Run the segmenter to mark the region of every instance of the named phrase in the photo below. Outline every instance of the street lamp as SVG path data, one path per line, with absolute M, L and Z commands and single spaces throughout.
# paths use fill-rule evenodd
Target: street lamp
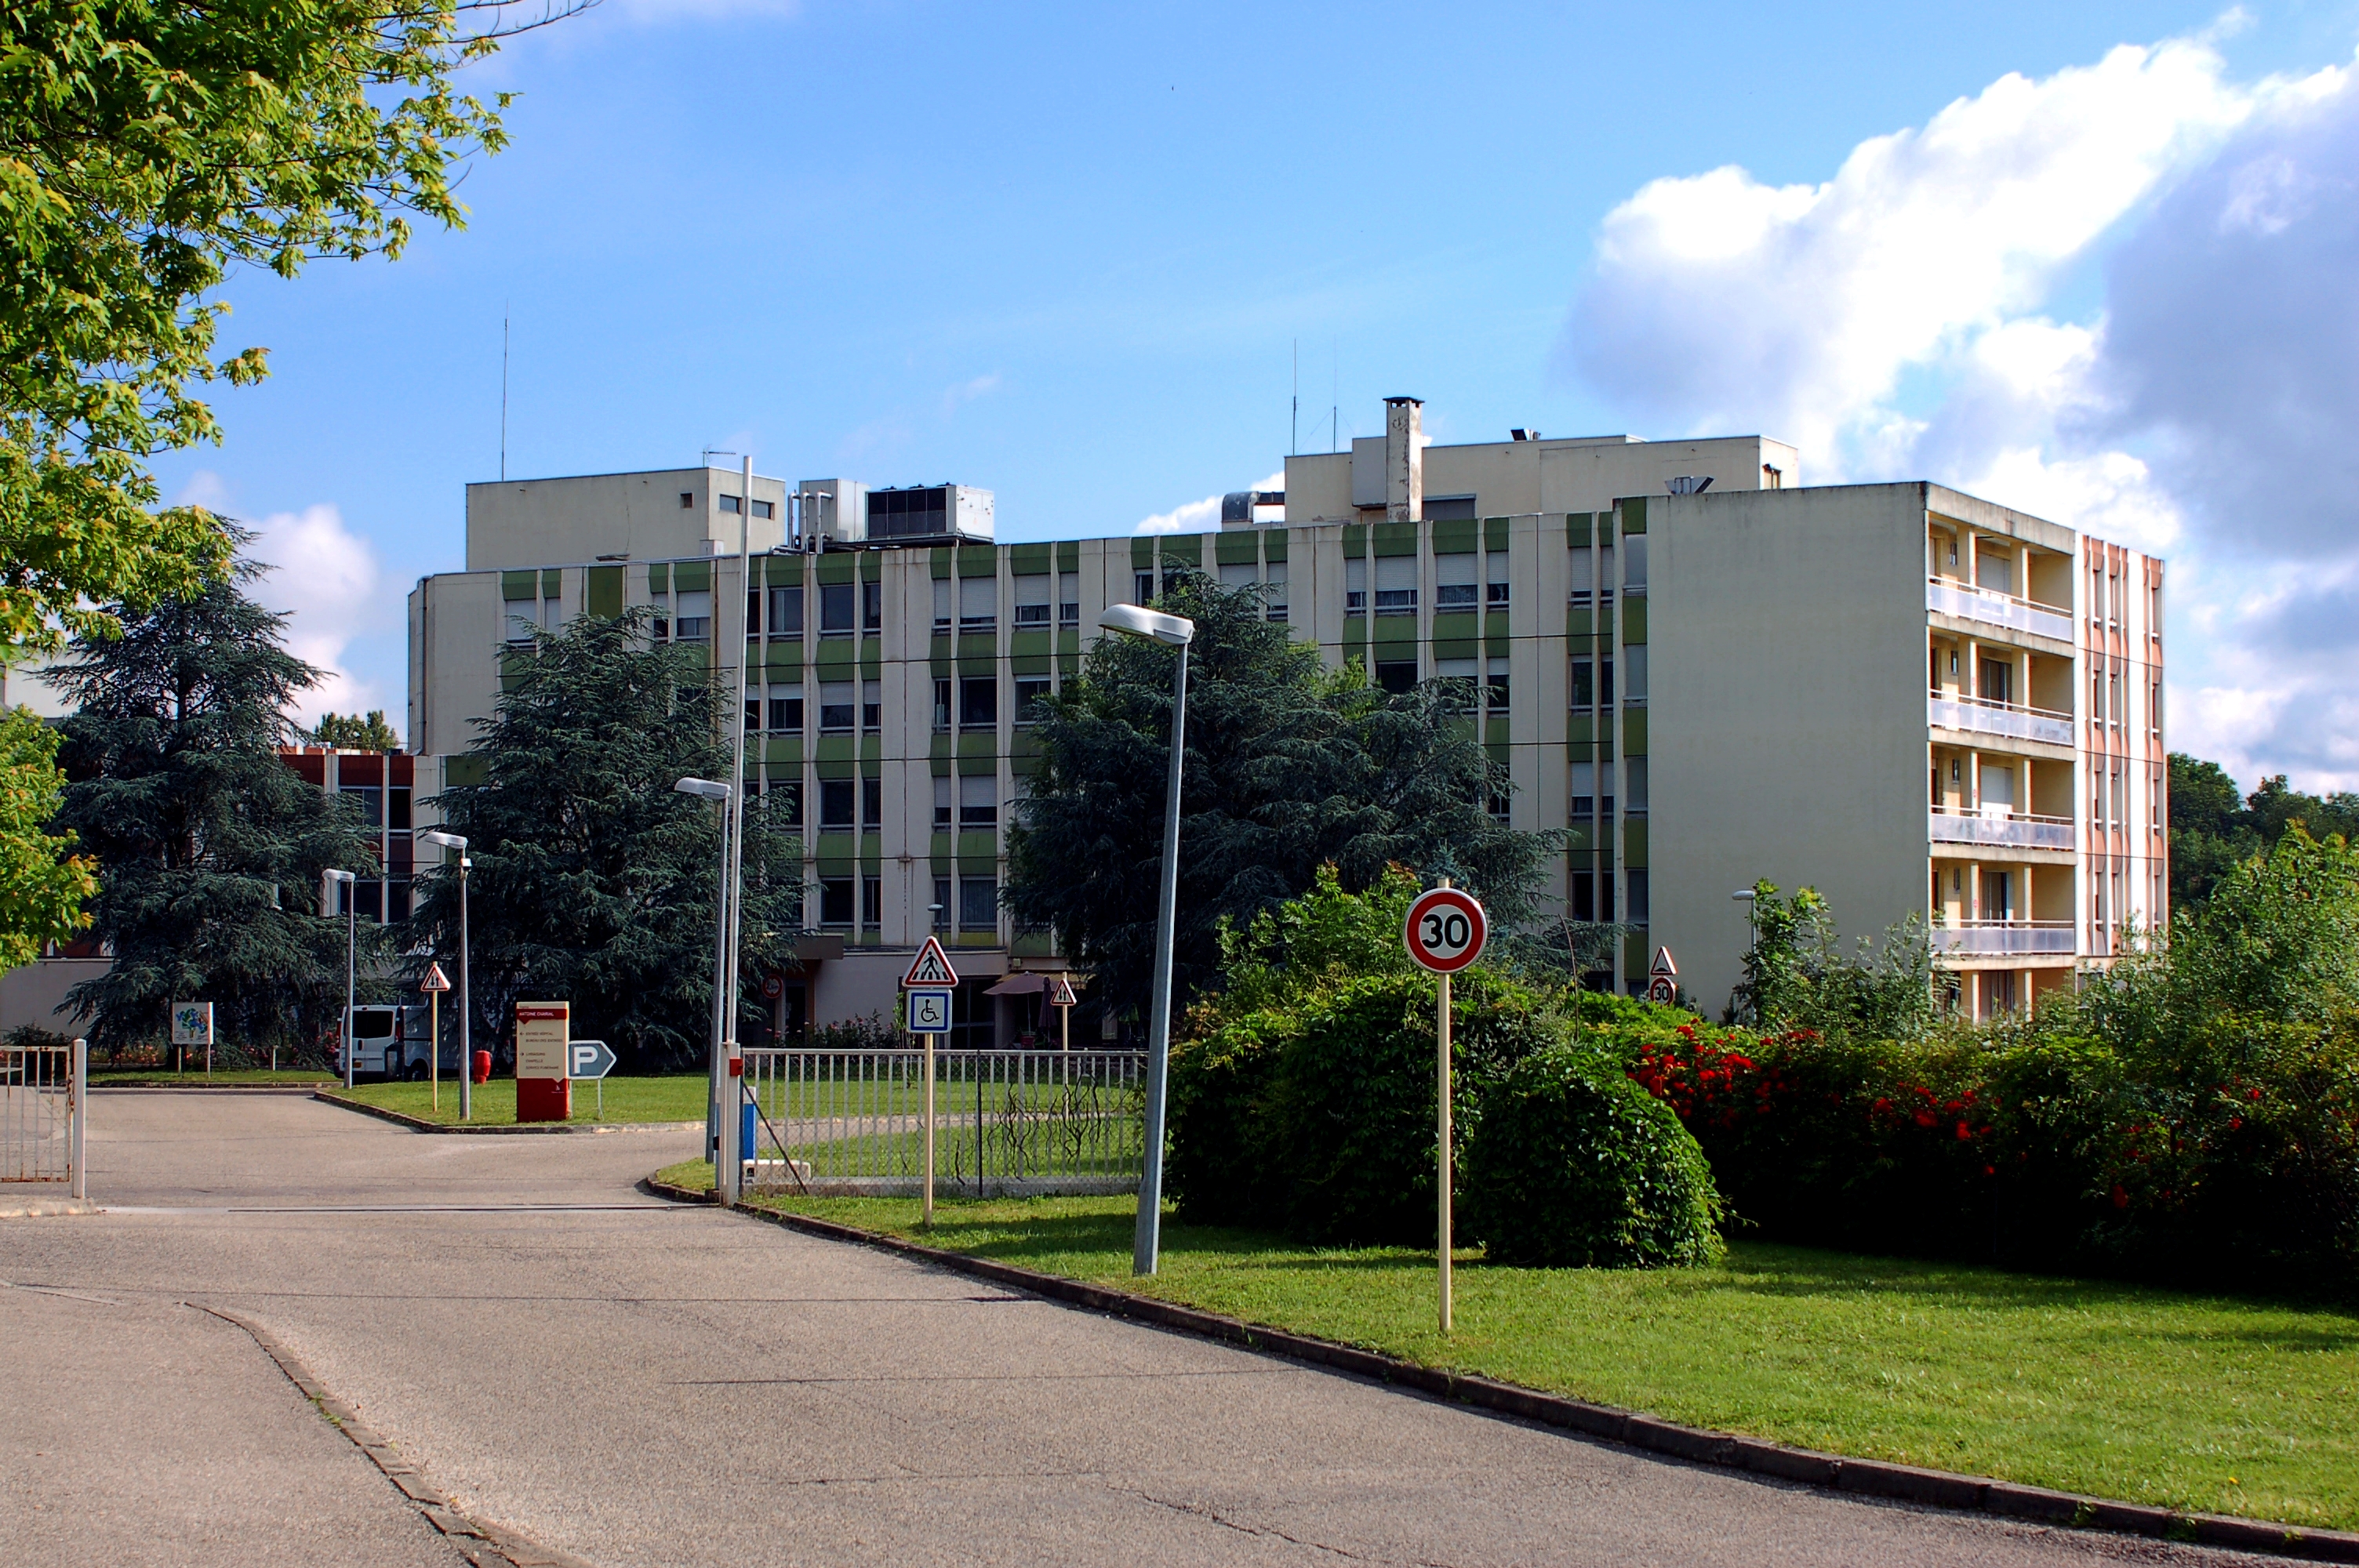
M 1159 1257 L 1159 1214 L 1163 1161 L 1176 903 L 1176 883 L 1189 645 L 1196 626 L 1188 619 L 1125 603 L 1110 607 L 1098 620 L 1103 629 L 1177 647 L 1164 845 L 1160 874 L 1147 1075 L 1144 1158 L 1134 1243 L 1134 1274 L 1144 1277 L 1157 1272 Z
M 419 835 L 421 842 L 458 850 L 459 858 L 462 934 L 460 962 L 461 1057 L 460 1091 L 462 1121 L 472 1120 L 472 1090 L 473 1065 L 471 1041 L 472 1011 L 469 972 L 468 873 L 473 862 L 467 852 L 469 841 L 466 837 L 435 829 Z
M 1748 956 L 1757 946 L 1757 929 L 1756 924 L 1757 906 L 1756 893 L 1753 889 L 1734 891 L 1731 895 L 1732 899 L 1745 903 L 1748 927 Z M 1757 1015 L 1759 998 L 1754 998 Z
M 729 963 L 731 844 L 729 815 L 724 808 L 717 878 L 716 960 L 710 1034 L 710 1126 L 708 1143 L 713 1163 L 716 1198 L 725 1204 L 735 1202 L 740 1172 L 737 1162 L 723 1157 L 723 1139 L 734 1137 L 731 1116 L 734 1108 L 728 1104 L 728 1064 L 723 1024 Z M 728 784 L 682 776 L 672 786 L 676 792 L 727 806 L 734 793 Z
M 356 1054 L 353 1027 L 356 941 L 356 874 L 348 871 L 327 868 L 322 874 L 328 885 L 344 888 L 348 920 L 348 950 L 346 1000 L 340 1041 L 345 1087 L 349 1091 L 354 1085 L 354 1058 Z

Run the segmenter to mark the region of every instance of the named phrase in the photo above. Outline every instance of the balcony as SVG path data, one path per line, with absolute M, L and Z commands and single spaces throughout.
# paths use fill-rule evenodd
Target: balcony
M 2075 744 L 2075 727 L 2071 714 L 1978 697 L 1929 696 L 1929 723 L 1934 727 L 2000 736 L 2067 747 Z
M 2075 931 L 2071 922 L 2014 920 L 1969 920 L 1956 925 L 1935 925 L 1930 933 L 1932 950 L 1938 955 L 1970 957 L 2025 956 L 2070 957 L 2075 953 Z
M 2006 847 L 2071 851 L 2077 848 L 2075 823 L 2069 817 L 2001 814 L 1995 809 L 1975 814 L 1934 808 L 1930 814 L 1930 837 L 1934 843 L 1986 847 Z
M 2072 621 L 2069 612 L 1954 579 L 1934 577 L 1928 579 L 1927 603 L 1929 611 L 2032 633 L 2069 643 L 2072 636 Z

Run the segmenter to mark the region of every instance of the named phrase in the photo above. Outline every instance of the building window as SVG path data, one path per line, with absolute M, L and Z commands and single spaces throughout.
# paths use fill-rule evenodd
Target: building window
M 1593 819 L 1595 815 L 1595 763 L 1589 762 L 1581 762 L 1569 764 L 1570 815 L 1574 820 L 1584 821 Z
M 933 681 L 933 728 L 938 731 L 948 730 L 951 725 L 951 680 L 941 678 Z
M 1037 721 L 1038 715 L 1038 705 L 1050 695 L 1050 680 L 1045 676 L 1019 676 L 1015 677 L 1014 688 L 1015 704 L 1013 720 L 1016 725 L 1029 725 Z
M 1434 607 L 1437 612 L 1473 610 L 1479 602 L 1480 586 L 1477 579 L 1482 557 L 1473 553 L 1453 553 L 1436 556 L 1434 560 L 1436 585 Z
M 750 641 L 757 640 L 761 634 L 762 623 L 763 594 L 759 588 L 746 590 L 744 625 L 745 637 Z
M 787 638 L 800 639 L 804 629 L 803 589 L 799 586 L 772 588 L 768 590 L 769 634 L 774 639 Z
M 1015 611 L 1015 625 L 1016 629 L 1044 629 L 1050 623 L 1051 609 L 1049 599 L 1051 580 L 1047 574 L 1030 574 L 1015 577 L 1012 583 Z
M 1594 923 L 1596 916 L 1595 875 L 1589 871 L 1577 871 L 1571 874 L 1569 892 L 1570 916 L 1574 922 L 1584 924 Z
M 677 593 L 677 616 L 674 622 L 675 640 L 692 642 L 707 641 L 710 633 L 712 596 L 708 590 L 684 590 Z
M 1348 557 L 1344 564 L 1345 611 L 1347 615 L 1364 614 L 1367 608 L 1367 563 L 1364 558 Z
M 877 777 L 867 777 L 861 780 L 861 801 L 862 827 L 868 832 L 880 832 L 883 825 L 882 780 Z
M 821 780 L 821 827 L 822 830 L 852 830 L 855 826 L 855 780 Z
M 1624 761 L 1625 781 L 1625 812 L 1627 816 L 1644 816 L 1647 810 L 1648 779 L 1647 759 L 1642 755 L 1626 755 Z
M 1509 556 L 1506 551 L 1493 551 L 1486 556 L 1485 602 L 1494 609 L 1506 608 L 1510 602 L 1511 587 Z
M 1266 613 L 1269 621 L 1282 623 L 1288 621 L 1287 562 L 1269 562 L 1266 567 Z
M 1081 616 L 1079 574 L 1075 572 L 1059 573 L 1059 622 L 1061 626 L 1079 626 Z
M 1570 683 L 1570 708 L 1576 711 L 1590 711 L 1595 707 L 1594 661 L 1589 656 L 1574 656 L 1571 662 Z
M 800 734 L 805 725 L 804 701 L 800 686 L 786 687 L 773 687 L 769 688 L 769 730 Z
M 861 720 L 863 731 L 873 733 L 881 730 L 881 685 L 875 681 L 864 681 L 862 685 L 862 699 Z
M 864 631 L 881 633 L 883 594 L 881 581 L 862 582 L 862 626 Z
M 958 778 L 959 826 L 962 832 L 995 828 L 998 820 L 996 778 L 991 774 L 965 774 Z
M 959 630 L 962 635 L 985 635 L 996 633 L 998 581 L 995 577 L 969 577 L 959 579 Z
M 767 798 L 773 803 L 770 809 L 776 812 L 780 825 L 787 827 L 799 828 L 803 826 L 802 794 L 799 782 L 779 782 L 774 781 Z
M 1434 672 L 1435 680 L 1464 681 L 1471 688 L 1458 700 L 1462 711 L 1471 711 L 1480 705 L 1480 662 L 1473 658 L 1436 659 Z
M 1418 684 L 1418 665 L 1415 660 L 1399 661 L 1378 661 L 1375 667 L 1375 684 L 1388 693 L 1398 695 L 1411 691 Z
M 1493 794 L 1488 796 L 1488 815 L 1502 827 L 1509 826 L 1511 815 L 1511 799 L 1507 794 Z
M 693 509 L 695 499 L 694 492 L 687 492 L 679 493 L 679 505 L 681 509 Z
M 820 727 L 822 733 L 848 733 L 853 729 L 854 708 L 854 687 L 852 682 L 824 682 L 820 685 Z
M 1488 660 L 1485 680 L 1489 708 L 1494 713 L 1504 714 L 1509 709 L 1510 687 L 1509 658 L 1495 655 Z
M 819 589 L 821 605 L 821 630 L 823 637 L 842 637 L 851 635 L 854 629 L 854 585 L 850 583 L 821 585 Z
M 667 641 L 670 638 L 669 595 L 666 593 L 652 594 L 650 608 L 653 612 L 649 624 L 650 640 L 658 643 Z
M 951 630 L 951 579 L 943 578 L 935 579 L 932 586 L 933 595 L 932 631 L 935 635 L 948 635 Z
M 862 879 L 862 924 L 872 928 L 882 926 L 882 881 L 880 878 L 869 877 Z
M 762 728 L 763 703 L 759 697 L 749 697 L 745 700 L 745 727 L 748 731 L 758 730 Z
M 1597 552 L 1597 579 L 1596 600 L 1601 606 L 1610 604 L 1614 597 L 1614 567 L 1613 540 L 1609 535 L 1600 540 Z
M 995 877 L 962 877 L 959 881 L 959 925 L 962 929 L 976 930 L 995 929 L 997 923 L 997 885 Z
M 1647 697 L 1647 647 L 1645 643 L 1626 646 L 1624 650 L 1625 669 L 1623 699 L 1625 706 L 1644 706 Z
M 995 728 L 997 719 L 996 706 L 997 680 L 995 676 L 963 677 L 959 682 L 960 726 L 963 730 Z
M 1419 603 L 1418 577 L 1419 562 L 1415 556 L 1379 557 L 1375 563 L 1375 611 L 1380 615 L 1408 615 L 1416 613 Z
M 953 799 L 955 788 L 953 780 L 948 774 L 933 778 L 933 826 L 936 831 L 949 832 L 953 828 Z
M 1156 577 L 1153 571 L 1142 571 L 1134 573 L 1134 593 L 1132 603 L 1143 606 L 1152 603 L 1156 596 Z
M 723 493 L 718 499 L 719 510 L 725 514 L 738 514 L 741 509 L 739 496 Z
M 1648 924 L 1650 914 L 1650 894 L 1648 871 L 1644 868 L 1627 868 L 1624 873 L 1626 895 L 1627 923 L 1642 925 Z
M 822 926 L 848 927 L 853 924 L 854 879 L 844 877 L 821 879 L 821 923 Z
M 1572 546 L 1569 552 L 1570 589 L 1570 602 L 1575 606 L 1586 606 L 1592 602 L 1593 595 L 1593 551 L 1585 544 Z
M 1643 596 L 1647 590 L 1647 538 L 1646 535 L 1631 535 L 1623 540 L 1624 568 L 1625 589 L 1629 596 Z

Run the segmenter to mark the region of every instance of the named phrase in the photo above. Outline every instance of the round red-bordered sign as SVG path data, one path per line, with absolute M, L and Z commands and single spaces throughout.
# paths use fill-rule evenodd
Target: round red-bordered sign
M 1479 903 L 1462 889 L 1444 888 L 1425 892 L 1411 904 L 1405 925 L 1405 945 L 1413 960 L 1428 970 L 1452 974 L 1475 961 L 1487 941 L 1487 919 Z

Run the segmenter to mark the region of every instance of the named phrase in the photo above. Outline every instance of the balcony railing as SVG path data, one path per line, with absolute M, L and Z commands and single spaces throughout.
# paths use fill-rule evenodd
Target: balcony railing
M 1935 696 L 1929 697 L 1929 721 L 1932 726 L 2068 746 L 2075 742 L 2074 720 L 2070 714 L 1978 697 Z
M 2071 817 L 2005 814 L 1990 811 L 1973 813 L 1933 808 L 1930 816 L 1930 838 L 1935 842 L 1973 846 L 1993 846 L 2069 850 L 2076 849 L 2076 826 Z
M 2075 931 L 2071 922 L 2014 920 L 1969 920 L 1957 925 L 1935 925 L 1930 934 L 1935 953 L 1966 957 L 2038 956 L 2071 956 L 2075 951 Z
M 2071 641 L 2072 622 L 2071 613 L 1951 579 L 1929 578 L 1927 599 L 1930 611 L 2030 633 L 2065 642 Z

